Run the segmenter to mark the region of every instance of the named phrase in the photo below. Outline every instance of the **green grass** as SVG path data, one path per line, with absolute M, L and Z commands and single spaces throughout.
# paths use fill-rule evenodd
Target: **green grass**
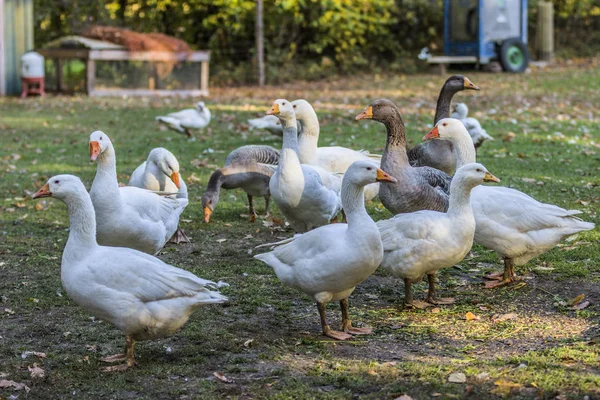
M 341 344 L 320 337 L 318 317 L 312 301 L 296 291 L 282 286 L 268 267 L 252 258 L 250 251 L 257 245 L 292 233 L 264 227 L 261 220 L 248 224 L 245 193 L 225 190 L 209 225 L 203 223 L 199 200 L 212 170 L 222 164 L 228 153 L 241 145 L 259 143 L 281 146 L 278 138 L 246 130 L 245 119 L 265 113 L 275 98 L 305 98 L 313 103 L 322 123 L 321 145 L 336 144 L 381 153 L 385 142 L 384 126 L 374 122 L 353 123 L 353 117 L 374 99 L 385 96 L 397 102 L 407 123 L 409 138 L 414 145 L 427 132 L 443 77 L 429 76 L 364 76 L 340 81 L 290 84 L 283 87 L 215 89 L 207 102 L 215 119 L 196 142 L 157 128 L 154 116 L 191 105 L 192 100 L 166 99 L 51 97 L 44 99 L 0 99 L 0 233 L 0 360 L 0 378 L 28 384 L 30 399 L 79 398 L 199 399 L 228 398 L 309 399 L 394 398 L 406 393 L 415 399 L 512 396 L 516 398 L 600 396 L 598 325 L 600 318 L 600 233 L 598 229 L 580 235 L 518 269 L 526 283 L 493 291 L 481 290 L 482 274 L 502 267 L 496 254 L 480 247 L 457 268 L 440 272 L 441 294 L 458 298 L 457 304 L 432 310 L 407 312 L 401 308 L 403 285 L 381 270 L 357 288 L 350 300 L 353 320 L 375 328 L 375 334 Z M 99 357 L 120 351 L 124 339 L 118 330 L 82 311 L 60 288 L 60 256 L 69 231 L 65 205 L 52 199 L 41 203 L 46 209 L 38 211 L 29 196 L 54 174 L 67 173 L 79 175 L 89 188 L 96 168 L 88 162 L 88 134 L 97 129 L 107 132 L 116 147 L 119 178 L 123 183 L 153 147 L 165 146 L 178 157 L 184 178 L 195 177 L 200 181 L 188 181 L 191 202 L 183 216 L 183 227 L 193 243 L 165 248 L 160 258 L 211 280 L 224 280 L 232 285 L 222 291 L 232 299 L 228 305 L 206 307 L 195 313 L 186 327 L 171 337 L 136 345 L 137 367 L 123 374 L 102 374 Z M 458 94 L 496 141 L 484 144 L 477 158 L 506 184 L 544 201 L 584 211 L 583 219 L 599 223 L 600 130 L 597 105 L 600 101 L 600 73 L 598 69 L 556 69 L 521 75 L 469 74 L 470 79 L 484 89 L 479 93 Z M 574 311 L 565 302 L 582 293 L 592 304 L 584 310 Z M 390 214 L 377 201 L 367 206 L 374 219 L 387 218 Z M 32 379 L 27 368 L 35 363 L 45 370 L 46 378 Z M 449 374 L 460 371 L 468 377 L 465 384 L 448 383 Z M 333 304 L 329 306 L 331 324 L 339 324 L 339 309 Z M 20 357 L 24 351 L 45 352 L 47 358 Z M 494 323 L 499 314 L 516 313 L 518 318 Z M 0 398 L 25 394 L 0 388 Z M 234 381 L 226 384 L 213 377 L 218 371 Z M 482 319 L 466 322 L 464 315 L 470 310 Z M 413 288 L 419 298 L 426 287 L 423 282 Z M 510 131 L 516 135 L 513 141 L 503 141 Z

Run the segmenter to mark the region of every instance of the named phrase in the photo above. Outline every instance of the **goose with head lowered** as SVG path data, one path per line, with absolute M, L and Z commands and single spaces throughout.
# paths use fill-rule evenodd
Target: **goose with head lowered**
M 203 129 L 210 123 L 211 117 L 211 113 L 203 101 L 199 101 L 194 109 L 186 109 L 178 112 L 170 113 L 165 116 L 157 116 L 156 121 L 165 125 L 170 129 L 180 133 L 186 134 L 190 138 L 194 137 L 191 130 L 196 129 Z
M 405 290 L 405 306 L 421 308 L 428 304 L 413 300 L 411 284 L 420 281 L 425 274 L 428 278 L 429 290 L 426 303 L 435 304 L 450 304 L 454 299 L 435 299 L 435 275 L 440 269 L 454 266 L 463 259 L 472 247 L 475 230 L 475 221 L 470 202 L 470 193 L 474 187 L 486 181 L 499 182 L 499 179 L 490 174 L 482 164 L 470 164 L 459 169 L 451 183 L 449 208 L 446 212 L 428 210 L 399 214 L 389 220 L 381 220 L 376 223 L 381 235 L 384 251 L 384 257 L 381 265 L 395 276 L 404 280 Z
M 253 197 L 265 197 L 265 213 L 269 215 L 270 194 L 269 189 L 269 182 L 277 167 L 280 156 L 280 152 L 271 146 L 259 145 L 246 145 L 231 152 L 226 159 L 223 167 L 214 171 L 210 178 L 205 192 L 202 198 L 202 207 L 204 215 L 204 222 L 208 223 L 218 203 L 221 188 L 228 189 L 241 188 L 246 192 L 249 204 L 250 222 L 254 222 L 257 216 L 253 203 Z
M 582 211 L 564 209 L 555 205 L 542 203 L 522 192 L 510 188 L 481 186 L 472 190 L 471 199 L 476 226 L 474 242 L 497 252 L 504 259 L 504 273 L 487 276 L 493 279 L 486 283 L 486 288 L 493 288 L 513 282 L 517 278 L 514 272 L 514 266 L 524 265 L 533 258 L 551 249 L 564 239 L 579 232 L 593 229 L 596 226 L 577 217 Z M 462 123 L 455 119 L 442 119 L 423 140 L 442 139 L 452 142 L 458 166 L 470 165 L 476 161 L 476 155 L 470 136 Z
M 250 129 L 254 129 L 265 130 L 269 132 L 274 135 L 281 136 L 283 135 L 283 129 L 277 117 L 272 115 L 266 115 L 259 118 L 247 119 Z
M 104 369 L 108 371 L 122 371 L 134 365 L 134 341 L 149 340 L 170 335 L 186 323 L 193 311 L 202 305 L 226 302 L 227 298 L 211 288 L 217 285 L 213 282 L 200 278 L 189 272 L 169 265 L 155 257 L 130 248 L 99 246 L 96 240 L 96 215 L 90 197 L 81 181 L 73 175 L 60 175 L 52 177 L 32 198 L 53 197 L 65 202 L 69 214 L 70 224 L 69 236 L 62 255 L 61 272 L 62 285 L 71 299 L 84 309 L 98 318 L 113 324 L 126 335 L 126 353 L 104 358 L 105 362 L 122 362 L 126 363 Z
M 116 169 L 116 158 L 114 148 L 109 137 L 103 131 L 93 131 L 90 136 L 90 160 L 97 162 L 97 171 L 90 192 L 96 214 L 98 243 L 106 246 L 129 247 L 151 254 L 156 254 L 174 234 L 177 230 L 180 215 L 188 204 L 188 198 L 175 198 L 167 196 L 161 196 L 151 191 L 131 186 L 119 187 Z
M 269 185 L 271 196 L 288 222 L 295 231 L 301 233 L 306 232 L 316 227 L 328 224 L 341 211 L 340 186 L 340 179 L 324 171 L 320 173 L 316 168 L 301 163 L 298 154 L 298 142 L 297 123 L 292 104 L 284 99 L 278 99 L 273 104 L 267 115 L 277 115 L 284 129 L 282 149 L 278 167 L 276 171 L 271 178 Z
M 331 173 L 345 173 L 351 164 L 356 161 L 363 160 L 373 161 L 378 167 L 381 161 L 381 156 L 377 155 L 372 155 L 365 151 L 357 151 L 347 148 L 339 146 L 334 146 L 318 147 L 318 143 L 320 131 L 320 127 L 317 115 L 314 109 L 310 103 L 303 99 L 292 101 L 296 118 L 301 128 L 298 140 L 298 154 L 301 163 L 322 168 Z M 371 200 L 379 193 L 379 183 L 374 183 L 365 186 L 365 200 Z
M 135 169 L 130 178 L 128 185 L 158 192 L 175 193 L 177 198 L 188 198 L 187 187 L 184 180 L 180 175 L 178 159 L 167 149 L 159 147 L 152 150 L 149 154 L 147 159 Z M 174 243 L 185 243 L 190 241 L 181 228 L 178 228 L 176 232 L 170 241 Z
M 380 236 L 377 227 L 366 211 L 364 204 L 364 186 L 377 181 L 384 182 L 395 182 L 393 178 L 369 161 L 356 161 L 349 168 L 343 178 L 342 189 L 342 200 L 347 219 L 347 224 L 342 223 L 322 226 L 304 234 L 296 235 L 284 244 L 267 253 L 254 256 L 272 267 L 280 281 L 285 285 L 295 288 L 311 296 L 316 302 L 320 317 L 323 334 L 334 339 L 343 340 L 351 338 L 353 334 L 371 334 L 371 329 L 353 327 L 348 314 L 348 298 L 357 286 L 371 275 L 377 268 L 383 257 L 383 250 Z M 342 332 L 332 330 L 326 322 L 325 304 L 332 301 L 339 301 L 342 313 Z
M 379 197 L 383 205 L 393 214 L 404 213 L 427 209 L 439 211 L 445 211 L 448 206 L 451 177 L 443 172 L 430 167 L 413 167 L 410 163 L 406 151 L 406 129 L 399 110 L 392 101 L 385 99 L 379 99 L 374 101 L 354 119 L 359 120 L 372 119 L 385 125 L 387 132 L 387 142 L 381 162 L 381 168 L 397 179 L 397 183 L 386 185 L 380 185 Z
M 443 141 L 436 141 L 420 143 L 412 148 L 407 152 L 411 165 L 416 166 L 429 166 L 445 172 L 450 175 L 454 174 L 456 168 L 456 162 L 453 156 L 451 142 Z M 450 117 L 450 111 L 451 101 L 454 95 L 459 92 L 465 90 L 480 90 L 479 86 L 472 83 L 467 77 L 460 75 L 454 75 L 447 79 L 441 90 L 437 100 L 436 111 L 434 119 L 434 127 L 441 119 Z

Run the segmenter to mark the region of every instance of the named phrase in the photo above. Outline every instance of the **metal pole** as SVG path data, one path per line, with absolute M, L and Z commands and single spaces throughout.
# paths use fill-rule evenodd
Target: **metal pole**
M 258 72 L 258 83 L 260 87 L 263 87 L 265 83 L 264 58 L 264 42 L 263 19 L 263 0 L 257 0 L 256 15 L 256 46 L 257 50 Z

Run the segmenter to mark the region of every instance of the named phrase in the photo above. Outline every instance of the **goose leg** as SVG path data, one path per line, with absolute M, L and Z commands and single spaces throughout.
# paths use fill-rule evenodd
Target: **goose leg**
M 269 195 L 267 195 L 263 198 L 265 198 L 265 214 L 267 217 L 271 214 L 269 212 L 270 200 L 271 196 Z
M 351 335 L 344 332 L 335 331 L 330 328 L 326 321 L 325 303 L 317 302 L 317 305 L 320 317 L 322 328 L 323 334 L 328 337 L 338 340 L 346 340 L 352 338 Z
M 513 282 L 518 279 L 514 272 L 514 261 L 508 258 L 504 258 L 504 270 L 502 274 L 497 274 L 487 275 L 486 278 L 491 279 L 490 276 L 498 276 L 494 280 L 485 282 L 485 288 L 488 289 L 504 286 Z
M 247 194 L 248 201 L 249 205 L 249 209 L 250 217 L 249 222 L 252 223 L 256 221 L 257 217 L 257 215 L 253 205 L 253 196 L 249 194 Z
M 353 327 L 349 318 L 349 314 L 348 310 L 349 304 L 347 299 L 340 300 L 340 304 L 342 315 L 342 330 L 347 333 L 353 335 L 370 334 L 373 332 L 371 328 L 361 328 Z
M 432 305 L 430 303 L 418 300 L 414 300 L 412 293 L 412 287 L 411 289 L 412 283 L 410 278 L 404 278 L 404 283 L 405 293 L 404 304 L 406 308 L 413 309 L 411 308 L 423 309 Z
M 103 368 L 103 372 L 121 372 L 127 370 L 135 365 L 134 348 L 135 342 L 131 336 L 127 335 L 126 338 L 126 345 L 125 354 L 121 354 L 104 358 L 102 361 L 109 362 L 126 361 L 126 363 L 114 366 L 107 367 Z M 104 361 L 108 359 L 111 359 L 111 361 Z
M 426 301 L 429 303 L 437 305 L 453 304 L 455 302 L 455 298 L 441 298 L 437 299 L 435 296 L 435 273 L 427 275 L 429 287 L 428 291 L 428 295 Z
M 187 128 L 183 128 L 185 133 L 188 137 L 188 138 L 192 138 L 193 136 L 192 132 Z

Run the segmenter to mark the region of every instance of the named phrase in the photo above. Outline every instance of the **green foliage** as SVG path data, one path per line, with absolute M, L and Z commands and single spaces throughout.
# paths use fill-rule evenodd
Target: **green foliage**
M 424 46 L 439 50 L 443 39 L 443 0 L 271 0 L 264 3 L 264 30 L 268 82 L 273 84 L 292 79 L 313 79 L 340 73 L 348 74 L 367 69 L 395 71 L 411 71 L 417 68 L 416 53 Z M 73 1 L 35 0 L 36 46 L 40 46 L 51 40 L 64 35 L 81 33 L 90 23 L 125 27 L 142 32 L 160 32 L 175 36 L 191 44 L 193 48 L 210 50 L 212 54 L 212 79 L 222 84 L 246 83 L 255 79 L 255 0 L 129 0 Z M 573 49 L 577 54 L 591 55 L 597 47 L 589 45 L 600 42 L 600 6 L 596 0 L 553 0 L 556 12 L 557 49 Z M 530 0 L 530 36 L 535 34 L 537 14 L 537 0 Z

